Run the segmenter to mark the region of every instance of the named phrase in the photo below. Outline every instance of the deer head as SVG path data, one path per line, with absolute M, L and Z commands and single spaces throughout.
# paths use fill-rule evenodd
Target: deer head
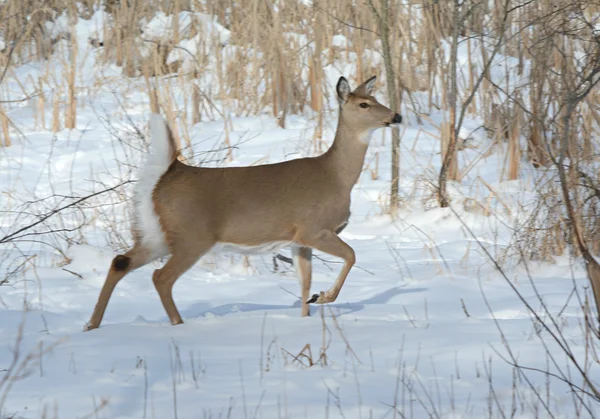
M 377 76 L 373 76 L 352 91 L 348 82 L 344 77 L 340 77 L 336 87 L 340 108 L 340 122 L 351 127 L 354 131 L 358 133 L 360 138 L 368 142 L 371 133 L 376 129 L 402 123 L 402 116 L 391 110 L 387 107 L 378 102 L 376 98 L 372 96 L 373 90 Z

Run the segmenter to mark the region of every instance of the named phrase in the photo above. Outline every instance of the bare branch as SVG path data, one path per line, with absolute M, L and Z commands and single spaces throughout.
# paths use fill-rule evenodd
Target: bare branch
M 14 232 L 7 235 L 0 239 L 0 244 L 9 242 L 14 238 L 18 237 L 22 237 L 30 234 L 20 235 L 22 233 L 44 222 L 53 216 L 68 208 L 73 207 L 89 199 L 102 194 L 113 191 L 133 181 L 129 180 L 120 183 L 114 186 L 92 194 L 82 197 L 71 203 L 58 208 L 53 210 L 49 213 L 45 215 L 37 221 L 21 228 Z

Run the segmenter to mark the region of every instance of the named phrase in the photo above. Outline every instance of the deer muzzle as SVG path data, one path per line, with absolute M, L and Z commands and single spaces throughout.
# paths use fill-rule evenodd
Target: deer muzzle
M 391 126 L 399 124 L 402 122 L 402 117 L 401 115 L 396 113 L 392 118 L 392 119 L 386 122 L 385 125 L 387 126 Z

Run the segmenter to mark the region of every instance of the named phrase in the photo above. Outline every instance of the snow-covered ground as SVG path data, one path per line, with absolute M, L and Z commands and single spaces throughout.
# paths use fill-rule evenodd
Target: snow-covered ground
M 582 266 L 563 256 L 553 264 L 516 264 L 515 252 L 508 251 L 520 206 L 533 197 L 530 167 L 522 168 L 522 181 L 503 182 L 504 148 L 482 157 L 491 142 L 479 130 L 472 133 L 474 147 L 460 152 L 461 168 L 477 162 L 461 183 L 449 186 L 455 198 L 452 210 L 436 208 L 427 179 L 434 180 L 440 165 L 438 131 L 441 114 L 433 114 L 423 126 L 403 108 L 401 179 L 402 208 L 394 219 L 384 213 L 390 181 L 389 132 L 379 131 L 371 145 L 362 175 L 353 192 L 350 223 L 340 236 L 356 250 L 357 261 L 336 303 L 313 307 L 310 318 L 300 318 L 299 286 L 290 266 L 278 260 L 276 269 L 271 254 L 245 257 L 233 254 L 208 255 L 176 283 L 173 296 L 186 323 L 171 327 L 150 279 L 153 271 L 165 261 L 150 264 L 128 275 L 115 290 L 101 328 L 84 334 L 83 327 L 90 315 L 112 258 L 130 243 L 127 203 L 132 183 L 88 200 L 81 209 L 69 208 L 48 218 L 34 231 L 59 230 L 51 234 L 23 236 L 2 246 L 1 271 L 5 276 L 24 263 L 25 270 L 0 288 L 0 371 L 9 367 L 19 336 L 21 360 L 32 350 L 35 366 L 9 389 L 0 386 L 0 417 L 197 418 L 226 418 L 565 417 L 590 417 L 594 412 L 582 410 L 570 388 L 556 378 L 537 371 L 516 372 L 510 362 L 552 373 L 570 368 L 574 383 L 583 387 L 582 379 L 509 285 L 513 284 L 544 320 L 553 315 L 573 353 L 593 365 L 593 355 L 587 354 L 582 312 L 572 292 L 588 286 Z M 136 178 L 137 168 L 146 156 L 146 144 L 133 129 L 147 134 L 149 107 L 143 79 L 116 83 L 121 70 L 97 64 L 90 53 L 80 55 L 81 85 L 95 87 L 79 91 L 77 129 L 53 133 L 40 127 L 34 112 L 35 99 L 12 107 L 7 114 L 23 134 L 14 138 L 12 147 L 0 150 L 0 238 L 77 199 Z M 307 115 L 289 115 L 284 130 L 268 114 L 231 118 L 232 128 L 227 134 L 234 148 L 232 161 L 224 161 L 225 151 L 206 153 L 224 142 L 224 120 L 208 120 L 190 127 L 194 161 L 209 166 L 274 162 L 314 154 L 311 144 L 317 119 L 307 111 Z M 341 266 L 340 261 L 317 252 L 312 292 L 329 289 Z M 46 70 L 33 64 L 14 70 L 25 86 Z M 505 279 L 493 266 L 480 244 L 497 257 L 507 255 Z M 351 65 L 326 68 L 330 96 L 342 68 L 352 69 Z M 324 142 L 330 144 L 336 124 L 336 112 L 327 115 Z M 482 121 L 467 118 L 465 132 L 472 132 Z M 482 179 L 503 197 L 502 203 L 477 179 Z M 482 203 L 492 215 L 469 204 L 471 198 Z M 95 80 L 112 78 L 113 83 L 97 84 Z M 49 122 L 52 108 L 48 103 L 45 119 Z M 555 358 L 549 359 L 544 344 Z M 381 87 L 376 95 L 384 101 Z

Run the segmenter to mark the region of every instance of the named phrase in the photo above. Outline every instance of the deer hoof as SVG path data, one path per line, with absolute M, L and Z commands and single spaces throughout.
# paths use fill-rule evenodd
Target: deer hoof
M 318 300 L 320 296 L 320 294 L 313 294 L 313 296 L 306 302 L 307 304 L 316 303 Z
M 89 323 L 86 323 L 83 329 L 84 332 L 92 330 L 97 328 L 99 326 L 95 326 L 88 322 Z
M 333 301 L 332 299 L 328 298 L 325 292 L 321 291 L 319 294 L 315 294 L 306 302 L 308 303 L 325 304 Z

